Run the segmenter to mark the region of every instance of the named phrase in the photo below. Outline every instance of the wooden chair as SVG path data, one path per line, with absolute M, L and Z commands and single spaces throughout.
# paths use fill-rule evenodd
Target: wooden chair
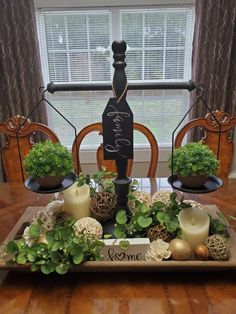
M 2 160 L 5 177 L 6 181 L 11 182 L 21 182 L 22 180 L 21 168 L 18 148 L 16 134 L 20 124 L 25 120 L 25 117 L 17 115 L 8 119 L 5 123 L 0 123 L 0 132 L 4 133 L 5 139 L 5 145 L 2 150 Z M 23 126 L 18 134 L 19 138 L 21 157 L 22 161 L 29 152 L 31 148 L 34 143 L 32 138 L 35 133 L 40 133 L 45 135 L 53 142 L 59 142 L 57 135 L 45 125 L 38 123 L 31 122 L 29 118 Z
M 151 158 L 147 176 L 151 178 L 156 176 L 155 175 L 158 159 L 158 145 L 156 140 L 152 132 L 148 128 L 143 125 L 138 123 L 134 123 L 133 126 L 134 130 L 136 130 L 144 134 L 149 142 L 151 149 Z M 92 132 L 96 132 L 100 135 L 104 134 L 103 133 L 102 123 L 95 123 L 87 126 L 80 131 L 77 136 L 73 144 L 72 148 L 72 152 L 76 168 L 77 173 L 82 171 L 80 162 L 79 153 L 81 144 L 85 136 Z M 116 172 L 116 166 L 114 160 L 104 160 L 103 155 L 103 146 L 101 143 L 97 150 L 97 161 L 98 169 L 102 170 L 101 169 L 104 165 L 108 171 Z M 131 175 L 133 160 L 128 160 L 127 176 Z M 79 169 L 78 169 L 76 161 L 76 141 L 77 141 Z
M 232 139 L 233 129 L 236 124 L 236 118 L 231 117 L 228 113 L 221 111 L 216 110 L 213 113 L 221 125 L 220 147 L 219 160 L 220 161 L 218 175 L 223 178 L 228 177 L 230 172 L 233 159 L 234 149 L 234 145 Z M 202 127 L 203 135 L 201 141 L 205 144 L 209 146 L 215 154 L 217 154 L 218 146 L 219 127 L 212 115 L 209 112 L 204 118 L 200 118 L 189 121 L 178 133 L 175 139 L 175 147 L 180 147 L 184 137 L 189 131 L 195 127 Z

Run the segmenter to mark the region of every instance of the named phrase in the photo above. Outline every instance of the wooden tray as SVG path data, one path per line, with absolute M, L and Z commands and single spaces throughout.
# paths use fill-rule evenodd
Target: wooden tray
M 236 269 L 236 234 L 234 230 L 230 228 L 229 230 L 231 246 L 231 255 L 229 261 L 200 261 L 196 260 L 184 261 L 173 261 L 173 260 L 157 262 L 138 261 L 98 261 L 100 262 L 92 261 L 85 262 L 80 265 L 71 268 L 72 272 L 121 272 L 130 271 L 134 272 L 139 271 L 151 272 L 156 271 L 160 272 L 165 271 L 219 271 L 231 269 Z M 28 207 L 4 241 L 4 244 L 10 240 L 15 238 L 17 234 L 21 234 L 25 226 L 30 223 L 34 214 L 39 210 L 43 209 L 43 207 Z M 30 264 L 22 265 L 6 265 L 5 260 L 0 258 L 0 270 L 30 271 Z M 204 209 L 214 216 L 219 209 L 214 205 L 204 205 Z

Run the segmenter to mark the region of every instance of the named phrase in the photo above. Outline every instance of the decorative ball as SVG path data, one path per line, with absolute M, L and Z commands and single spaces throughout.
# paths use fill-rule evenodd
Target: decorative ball
M 152 200 L 150 194 L 146 192 L 142 191 L 135 191 L 131 194 L 135 197 L 135 199 L 141 203 L 144 203 L 149 208 L 152 203 Z M 128 205 L 130 209 L 134 214 L 135 211 L 135 200 L 129 200 Z
M 171 251 L 171 255 L 172 259 L 181 261 L 182 260 L 186 260 L 190 258 L 191 252 L 192 252 L 191 247 L 187 241 L 180 239 L 172 239 L 169 245 L 169 250 Z
M 78 238 L 83 236 L 89 240 L 98 240 L 102 238 L 103 230 L 102 226 L 96 219 L 89 217 L 85 217 L 76 221 L 76 222 L 74 225 L 75 234 Z
M 90 209 L 92 217 L 93 217 L 99 221 L 105 221 L 113 218 L 114 215 L 116 210 L 117 197 L 116 194 L 107 192 L 98 192 L 92 197 L 90 205 Z
M 171 191 L 167 191 L 163 190 L 162 191 L 158 191 L 153 194 L 152 197 L 152 205 L 155 202 L 159 201 L 164 203 L 165 204 L 171 203 L 170 202 L 170 196 L 172 192 Z
M 196 246 L 194 252 L 194 256 L 195 254 L 196 259 L 206 261 L 204 260 L 208 260 L 209 256 L 209 251 L 206 245 L 204 245 L 200 244 Z
M 209 250 L 210 255 L 214 260 L 218 260 L 222 261 L 224 260 L 228 260 L 230 256 L 230 244 L 228 240 L 224 237 L 218 234 L 214 234 L 214 235 L 208 237 L 206 241 L 206 245 Z
M 152 241 L 159 239 L 163 240 L 165 242 L 170 242 L 173 237 L 173 235 L 167 230 L 166 226 L 158 224 L 159 225 L 155 225 L 150 228 L 149 229 L 147 235 L 151 242 Z

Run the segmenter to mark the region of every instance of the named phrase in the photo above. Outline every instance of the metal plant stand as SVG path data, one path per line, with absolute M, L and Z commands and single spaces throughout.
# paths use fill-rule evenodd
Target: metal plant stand
M 126 101 L 126 97 L 128 90 L 141 90 L 164 89 L 185 89 L 189 91 L 197 90 L 198 97 L 172 133 L 172 155 L 173 157 L 174 143 L 174 134 L 178 127 L 192 108 L 198 101 L 200 99 L 210 112 L 218 125 L 219 125 L 219 130 L 218 153 L 219 155 L 220 139 L 220 124 L 202 97 L 202 87 L 192 81 L 177 83 L 173 82 L 163 83 L 132 83 L 128 85 L 125 72 L 126 63 L 125 62 L 125 57 L 126 45 L 125 41 L 114 41 L 112 45 L 114 64 L 113 62 L 114 72 L 112 85 L 110 84 L 96 84 L 92 83 L 88 84 L 55 84 L 51 82 L 47 85 L 47 89 L 43 91 L 41 100 L 36 105 L 26 119 L 21 125 L 17 133 L 17 140 L 19 152 L 19 157 L 21 162 L 20 148 L 18 136 L 20 129 L 38 106 L 44 101 L 48 104 L 70 124 L 73 128 L 76 136 L 76 129 L 45 97 L 46 90 L 52 94 L 59 91 L 90 91 L 113 90 L 114 97 L 109 100 L 103 115 L 103 128 L 104 132 L 103 137 L 104 159 L 116 160 L 117 176 L 114 180 L 115 190 L 118 197 L 118 210 L 120 207 L 129 211 L 127 204 L 128 199 L 129 187 L 131 179 L 126 176 L 128 158 L 129 159 L 133 159 L 133 117 L 132 112 Z M 107 149 L 106 151 L 107 144 L 110 144 L 111 140 L 122 140 L 118 137 L 124 134 L 129 138 L 125 139 L 130 145 L 117 145 L 118 149 L 111 152 Z M 121 111 L 127 115 L 128 119 L 120 119 L 118 128 L 115 130 L 112 123 L 116 125 L 116 118 L 108 120 L 107 116 L 111 117 L 114 113 L 119 115 Z M 114 107 L 115 109 L 112 114 L 106 114 L 109 110 L 109 105 Z M 170 178 L 169 183 L 175 188 L 174 182 Z M 22 167 L 22 177 L 24 181 L 23 169 Z M 78 162 L 78 148 L 77 150 L 77 164 Z M 171 178 L 173 179 L 173 168 Z M 181 187 L 177 189 L 181 190 Z

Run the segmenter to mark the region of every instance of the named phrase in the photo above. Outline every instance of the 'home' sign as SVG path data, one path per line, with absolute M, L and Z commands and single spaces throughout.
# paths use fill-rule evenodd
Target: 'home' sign
M 106 261 L 144 261 L 145 259 L 145 255 L 150 245 L 150 240 L 147 238 L 131 238 L 133 239 L 128 239 L 126 240 L 130 243 L 127 249 L 122 249 L 119 244 L 122 239 L 114 240 L 116 239 L 108 239 L 104 240 L 105 245 L 102 250 L 103 260 Z

